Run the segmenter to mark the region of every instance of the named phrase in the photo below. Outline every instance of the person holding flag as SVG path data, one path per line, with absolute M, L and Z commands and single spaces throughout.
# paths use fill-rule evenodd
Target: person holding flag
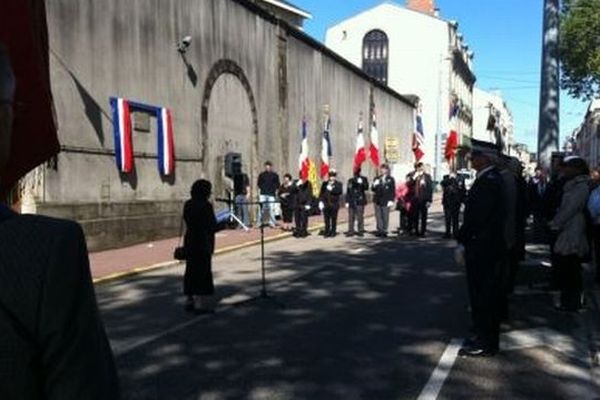
M 319 208 L 323 213 L 325 225 L 324 237 L 335 237 L 337 234 L 336 230 L 337 226 L 337 220 L 340 202 L 340 197 L 343 192 L 342 184 L 337 179 L 337 172 L 333 169 L 331 169 L 328 174 L 329 180 L 322 183 L 319 198 Z
M 360 171 L 362 164 L 366 159 L 365 142 L 363 128 L 362 111 L 359 119 L 357 139 L 356 142 L 356 148 L 353 165 L 353 171 L 356 172 L 357 170 Z
M 355 234 L 362 237 L 364 234 L 364 208 L 367 203 L 366 191 L 369 189 L 369 183 L 367 178 L 361 175 L 361 168 L 354 168 L 354 176 L 348 180 L 346 195 L 346 207 L 348 210 L 348 231 L 346 232 L 346 236 L 354 236 Z M 356 220 L 357 226 L 357 230 L 354 229 Z
M 394 206 L 395 194 L 395 180 L 390 174 L 390 170 L 388 164 L 382 164 L 380 169 L 381 173 L 374 180 L 371 188 L 374 193 L 373 199 L 376 221 L 376 229 L 375 236 L 382 237 L 387 237 L 388 233 L 389 215 L 390 208 Z

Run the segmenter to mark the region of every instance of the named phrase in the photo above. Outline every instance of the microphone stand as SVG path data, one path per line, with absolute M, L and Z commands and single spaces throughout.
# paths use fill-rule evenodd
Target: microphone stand
M 234 209 L 235 202 L 236 201 L 231 198 L 231 192 L 229 191 L 227 192 L 228 198 L 226 199 L 222 198 L 218 198 L 214 199 L 218 202 L 226 203 L 229 209 L 229 222 L 232 222 L 233 220 L 247 232 L 249 231 L 249 227 L 245 225 L 235 213 L 235 207 Z M 238 203 L 241 204 L 248 204 L 246 203 Z
M 261 262 L 261 289 L 258 295 L 246 299 L 233 304 L 235 306 L 239 306 L 248 305 L 260 301 L 268 301 L 280 308 L 285 308 L 285 305 L 277 300 L 274 296 L 270 295 L 267 290 L 266 270 L 265 263 L 265 252 L 264 231 L 264 227 L 268 225 L 261 221 L 260 226 L 260 248 L 261 250 L 260 254 Z M 246 202 L 245 205 L 260 205 L 261 208 L 266 204 L 280 203 L 280 201 L 260 201 L 256 202 Z

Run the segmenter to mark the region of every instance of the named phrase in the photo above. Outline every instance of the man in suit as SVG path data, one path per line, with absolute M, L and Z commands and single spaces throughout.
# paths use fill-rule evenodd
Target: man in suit
M 100 318 L 91 277 L 85 240 L 81 228 L 74 222 L 30 215 L 19 216 L 0 203 L 0 400 L 111 400 L 120 398 L 117 374 L 110 347 Z M 6 50 L 0 42 L 0 180 L 9 157 L 15 82 Z
M 431 176 L 425 171 L 423 163 L 420 162 L 415 165 L 415 171 L 413 175 L 414 186 L 413 203 L 413 226 L 417 236 L 425 236 L 427 225 L 428 210 L 431 205 L 433 197 L 433 182 Z
M 443 191 L 442 203 L 445 217 L 445 233 L 444 237 L 448 239 L 453 237 L 456 238 L 458 233 L 460 209 L 466 195 L 466 191 L 463 184 L 457 179 L 456 174 L 452 173 L 443 177 L 441 184 Z
M 337 179 L 337 173 L 335 170 L 331 170 L 328 175 L 328 181 L 322 183 L 319 198 L 319 209 L 323 212 L 325 225 L 324 238 L 334 237 L 337 235 L 337 220 L 340 203 L 340 197 L 343 192 L 342 184 Z
M 295 227 L 293 236 L 297 238 L 304 238 L 309 236 L 308 229 L 308 218 L 311 207 L 312 199 L 312 187 L 310 181 L 303 181 L 301 177 L 293 183 L 293 187 L 291 191 L 292 195 L 292 206 L 294 210 L 294 217 Z
M 276 228 L 275 209 L 276 195 L 280 185 L 279 175 L 273 171 L 272 164 L 269 160 L 264 163 L 265 170 L 258 175 L 257 185 L 259 190 L 259 202 L 261 203 L 258 210 L 256 227 L 260 228 L 263 223 L 264 214 L 265 210 L 268 210 L 269 216 L 269 227 Z
M 389 216 L 390 208 L 394 206 L 395 194 L 395 180 L 390 174 L 390 170 L 388 164 L 382 164 L 380 168 L 380 174 L 375 178 L 371 187 L 374 194 L 373 199 L 376 221 L 376 229 L 375 236 L 380 237 L 387 237 L 388 233 Z
M 348 210 L 348 232 L 346 232 L 347 237 L 355 235 L 362 236 L 364 235 L 364 208 L 367 203 L 366 191 L 368 190 L 369 186 L 368 179 L 361 175 L 361 169 L 357 168 L 354 172 L 353 178 L 348 179 L 346 195 L 346 206 Z M 354 229 L 356 220 L 357 230 Z
M 466 204 L 463 224 L 459 230 L 458 241 L 463 246 L 472 319 L 475 336 L 467 340 L 459 352 L 461 356 L 481 357 L 495 355 L 499 348 L 499 330 L 507 273 L 505 233 L 505 199 L 502 176 L 494 164 L 498 154 L 497 145 L 472 139 L 471 161 L 472 165 L 477 172 L 477 177 L 470 191 Z

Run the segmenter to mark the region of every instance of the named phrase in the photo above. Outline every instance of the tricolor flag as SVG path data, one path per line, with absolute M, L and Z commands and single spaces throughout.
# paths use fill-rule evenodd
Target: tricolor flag
M 329 172 L 330 166 L 330 159 L 332 156 L 332 148 L 330 138 L 331 119 L 328 115 L 327 118 L 324 129 L 322 142 L 321 161 L 321 165 L 320 172 L 321 178 L 327 177 Z
M 299 157 L 299 172 L 300 178 L 304 181 L 308 180 L 311 163 L 309 157 L 309 151 L 307 133 L 307 123 L 305 118 L 303 118 L 302 123 L 302 134 L 301 149 Z
M 413 135 L 413 151 L 415 158 L 417 162 L 421 160 L 424 155 L 424 151 L 423 151 L 422 147 L 424 147 L 424 132 L 422 118 L 422 110 L 420 105 L 419 105 L 416 112 L 415 123 L 415 131 Z
M 370 144 L 369 148 L 370 158 L 375 167 L 379 167 L 380 163 L 379 151 L 378 130 L 377 132 L 376 115 L 373 109 L 372 116 L 372 121 L 370 133 Z
M 449 116 L 449 135 L 446 142 L 445 152 L 445 156 L 446 160 L 450 162 L 455 157 L 455 153 L 458 146 L 458 134 L 457 129 L 458 119 L 458 113 L 460 109 L 457 99 L 453 99 L 451 102 Z
M 166 108 L 160 108 L 157 113 L 158 123 L 158 166 L 161 175 L 166 176 L 172 175 L 175 169 L 174 144 L 172 121 L 172 118 L 170 110 Z
M 361 168 L 362 163 L 366 160 L 365 142 L 363 129 L 363 125 L 362 114 L 359 119 L 358 130 L 354 160 L 353 170 L 356 171 Z
M 113 114 L 113 122 L 114 140 L 116 163 L 120 172 L 125 173 L 130 173 L 133 169 L 133 156 L 132 133 L 130 110 L 129 103 L 127 100 L 120 98 L 111 98 L 110 101 Z

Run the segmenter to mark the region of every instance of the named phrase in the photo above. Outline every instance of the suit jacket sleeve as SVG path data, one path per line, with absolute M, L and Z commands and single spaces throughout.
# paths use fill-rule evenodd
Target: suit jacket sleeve
M 497 207 L 497 201 L 502 198 L 502 190 L 487 178 L 481 178 L 481 182 L 476 183 L 472 190 L 471 197 L 477 201 L 469 201 L 468 206 L 468 211 L 465 209 L 464 222 L 459 232 L 458 242 L 464 244 L 484 230 L 492 219 L 492 215 L 498 212 Z
M 36 336 L 41 353 L 40 360 L 42 371 L 44 392 L 49 400 L 77 399 L 82 400 L 107 400 L 120 398 L 117 375 L 111 350 L 100 318 L 90 271 L 86 246 L 83 233 L 78 225 L 69 222 L 65 224 L 60 235 L 55 238 L 54 250 L 50 253 L 43 281 L 41 300 L 39 306 L 39 324 Z
M 395 179 L 392 177 L 390 177 L 390 184 L 388 188 L 386 190 L 385 197 L 386 202 L 395 201 L 395 187 L 396 187 L 395 183 Z

